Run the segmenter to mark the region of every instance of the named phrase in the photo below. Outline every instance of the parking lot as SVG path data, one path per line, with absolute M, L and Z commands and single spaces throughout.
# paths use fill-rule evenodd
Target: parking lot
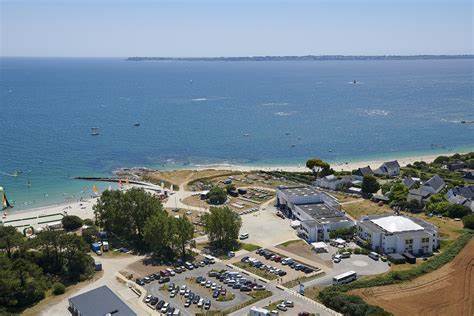
M 278 283 L 284 283 L 302 277 L 309 277 L 319 272 L 320 268 L 313 265 L 311 266 L 303 264 L 295 260 L 291 260 L 288 264 L 283 264 L 285 257 L 271 251 L 264 249 L 262 249 L 257 251 L 242 255 L 233 260 L 240 267 L 269 280 L 273 280 L 276 279 Z
M 221 263 L 217 263 L 182 272 L 170 277 L 170 281 L 161 284 L 156 280 L 144 285 L 147 290 L 148 294 L 158 298 L 158 301 L 163 300 L 180 311 L 180 315 L 192 315 L 206 310 L 204 304 L 206 300 L 210 301 L 209 310 L 224 310 L 251 299 L 247 292 L 243 292 L 240 288 L 234 289 L 231 285 L 226 284 L 215 277 L 211 277 L 207 274 L 211 271 L 216 271 L 225 270 L 230 271 L 230 269 Z M 203 277 L 210 282 L 208 287 L 206 283 L 202 285 L 196 281 L 198 277 Z M 241 277 L 245 278 L 250 282 L 255 282 L 262 287 L 262 283 L 255 280 L 239 274 Z M 220 288 L 223 294 L 225 290 L 225 295 L 221 294 L 217 297 L 213 297 L 213 293 Z M 174 295 L 168 288 L 172 283 L 177 289 Z M 186 300 L 190 298 L 190 294 L 194 297 L 188 307 L 185 307 Z M 199 303 L 199 299 L 203 300 L 203 307 Z M 200 298 L 196 300 L 196 295 Z

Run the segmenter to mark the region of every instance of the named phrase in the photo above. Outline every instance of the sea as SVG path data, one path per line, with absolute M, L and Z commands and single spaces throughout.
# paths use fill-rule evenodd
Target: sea
M 148 61 L 139 62 L 116 58 L 0 58 L 0 183 L 14 207 L 12 212 L 91 196 L 94 183 L 73 179 L 77 176 L 109 176 L 116 168 L 143 166 L 162 169 L 186 168 L 214 164 L 263 165 L 303 165 L 309 157 L 318 157 L 333 162 L 338 162 L 472 150 L 474 146 L 474 124 L 461 122 L 474 121 L 473 76 L 474 59 L 329 61 Z M 93 127 L 98 128 L 99 136 L 90 135 Z M 97 183 L 101 190 L 109 185 Z

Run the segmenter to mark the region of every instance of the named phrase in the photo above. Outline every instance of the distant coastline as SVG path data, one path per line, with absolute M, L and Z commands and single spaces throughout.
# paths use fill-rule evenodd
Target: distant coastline
M 128 57 L 126 61 L 324 61 L 367 60 L 424 60 L 447 59 L 474 59 L 474 55 L 470 54 L 463 55 L 315 55 L 293 56 L 247 56 L 225 57 L 150 57 L 142 56 Z

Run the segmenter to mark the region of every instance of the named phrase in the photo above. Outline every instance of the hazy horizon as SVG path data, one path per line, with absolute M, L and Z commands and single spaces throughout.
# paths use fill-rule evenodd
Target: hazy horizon
M 268 0 L 246 1 L 152 1 L 88 1 L 30 0 L 18 1 L 0 0 L 1 34 L 0 57 L 127 57 L 131 56 L 198 57 L 337 55 L 456 55 L 473 54 L 472 13 L 472 2 L 467 0 L 403 1 L 381 0 L 345 1 L 341 0 L 327 1 L 272 1 Z

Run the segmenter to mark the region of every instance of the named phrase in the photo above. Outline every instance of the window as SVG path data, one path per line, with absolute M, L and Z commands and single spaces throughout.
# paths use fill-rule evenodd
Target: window
M 427 236 L 426 238 L 422 238 L 422 243 L 429 243 L 429 239 Z
M 406 241 L 405 239 L 405 244 L 408 245 L 414 244 L 413 243 L 413 239 L 407 239 Z

